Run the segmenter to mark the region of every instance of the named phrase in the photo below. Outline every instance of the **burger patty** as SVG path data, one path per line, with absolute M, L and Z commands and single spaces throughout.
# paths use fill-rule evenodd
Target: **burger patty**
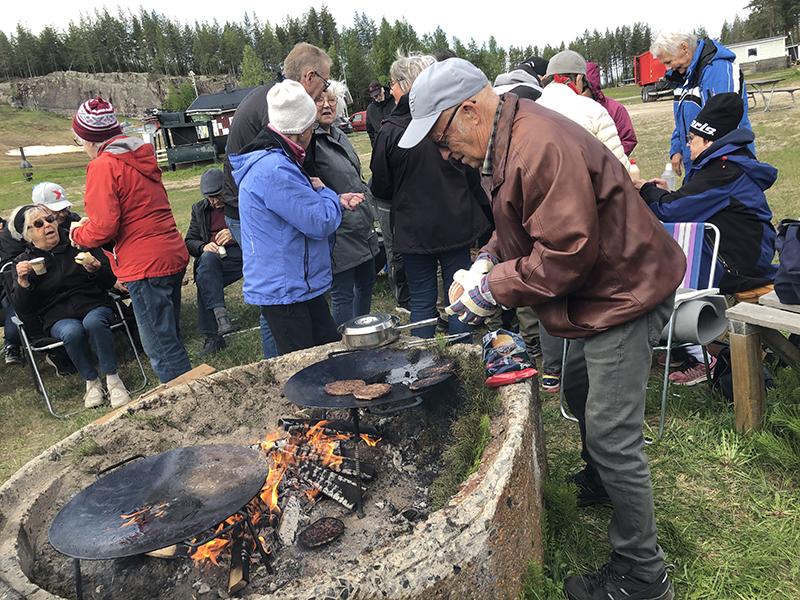
M 388 394 L 392 389 L 392 385 L 385 383 L 375 383 L 377 384 L 365 385 L 355 390 L 353 394 L 355 398 L 363 400 L 371 400 L 376 399 Z
M 424 378 L 421 378 L 414 381 L 409 384 L 409 389 L 414 391 L 430 387 L 441 382 L 445 380 L 449 377 L 449 373 L 443 373 L 435 375 Z
M 338 396 L 353 394 L 355 390 L 365 387 L 366 385 L 365 381 L 360 379 L 355 379 L 351 380 L 341 380 L 328 383 L 324 387 L 326 394 Z
M 417 375 L 418 379 L 423 379 L 452 372 L 454 369 L 454 363 L 450 360 L 437 364 L 431 366 L 420 370 Z

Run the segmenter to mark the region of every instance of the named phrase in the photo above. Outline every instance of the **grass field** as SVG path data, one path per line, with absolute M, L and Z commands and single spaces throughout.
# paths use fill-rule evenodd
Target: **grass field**
M 770 422 L 764 433 L 747 438 L 733 433 L 732 407 L 711 396 L 704 386 L 671 390 L 665 438 L 647 448 L 653 476 L 660 541 L 674 569 L 671 574 L 678 598 L 740 600 L 800 598 L 800 475 L 800 431 L 786 431 L 791 415 L 800 416 L 800 382 L 796 373 L 779 372 L 780 390 L 770 395 Z M 547 495 L 547 564 L 530 566 L 525 599 L 562 599 L 561 585 L 565 576 L 594 570 L 608 559 L 609 548 L 605 534 L 612 510 L 604 508 L 577 509 L 573 489 L 563 482 L 580 466 L 578 427 L 560 417 L 556 396 L 544 394 L 543 411 L 550 474 Z M 5 481 L 15 470 L 55 442 L 108 411 L 107 407 L 84 412 L 64 421 L 51 418 L 40 396 L 34 393 L 26 367 L 0 365 L 0 482 Z M 790 110 L 751 114 L 759 159 L 779 168 L 779 180 L 767 194 L 777 222 L 783 218 L 798 218 L 800 106 Z M 0 106 L 0 214 L 6 216 L 14 206 L 30 201 L 30 184 L 22 183 L 18 160 L 4 153 L 20 145 L 71 145 L 70 121 L 42 112 L 21 112 Z M 640 104 L 638 87 L 606 89 L 607 95 L 621 99 L 629 109 L 640 142 L 633 154 L 645 178 L 658 176 L 663 171 L 673 124 L 671 102 Z M 241 287 L 235 284 L 227 289 L 228 308 L 241 333 L 230 336 L 229 348 L 204 360 L 219 370 L 260 359 L 257 309 L 242 303 Z M 34 181 L 51 180 L 63 185 L 81 213 L 87 155 L 75 153 L 55 156 L 29 157 L 34 166 Z M 198 188 L 203 166 L 163 174 L 179 230 L 187 231 L 191 204 L 200 199 Z M 197 332 L 195 285 L 185 286 L 181 327 L 193 366 L 204 339 Z M 84 386 L 80 378 L 57 379 L 45 365 L 46 382 L 59 409 L 79 409 Z M 661 375 L 654 369 L 646 409 L 648 426 L 657 427 Z M 385 278 L 379 276 L 372 310 L 393 311 Z M 368 179 L 370 147 L 368 137 L 363 133 L 351 136 Z M 123 379 L 135 380 L 135 370 L 129 362 L 122 370 Z M 796 71 L 786 72 L 788 86 L 800 80 Z M 151 388 L 157 379 L 150 370 Z

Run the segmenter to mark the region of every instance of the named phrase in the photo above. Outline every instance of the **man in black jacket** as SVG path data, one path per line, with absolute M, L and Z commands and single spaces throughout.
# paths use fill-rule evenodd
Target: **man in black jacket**
M 314 100 L 329 86 L 331 58 L 322 49 L 307 43 L 301 42 L 296 44 L 284 61 L 284 77 L 299 82 Z M 237 153 L 254 139 L 269 123 L 269 117 L 266 96 L 275 82 L 255 88 L 239 105 L 232 122 L 226 145 L 226 155 Z M 227 155 L 224 164 L 224 185 L 222 195 L 224 203 L 225 220 L 230 231 L 237 243 L 241 243 L 241 231 L 238 204 L 238 188 L 234 180 Z M 277 346 L 266 322 L 262 317 L 261 322 L 262 344 L 265 359 L 278 356 Z M 311 177 L 316 175 L 313 169 L 313 161 L 306 160 L 304 166 Z M 313 138 L 306 154 L 313 156 Z
M 373 81 L 369 87 L 369 91 L 370 95 L 373 100 L 366 109 L 366 130 L 373 148 L 383 121 L 388 119 L 395 107 L 395 100 L 393 96 L 387 93 L 385 88 L 377 81 Z
M 222 201 L 223 172 L 215 167 L 205 171 L 201 177 L 200 190 L 204 199 L 192 205 L 191 220 L 185 239 L 189 254 L 194 257 L 194 276 L 197 289 L 197 300 L 199 332 L 206 335 L 204 347 L 197 355 L 199 357 L 215 353 L 228 345 L 222 336 L 234 330 L 225 305 L 224 288 L 242 278 L 242 251 L 226 225 Z

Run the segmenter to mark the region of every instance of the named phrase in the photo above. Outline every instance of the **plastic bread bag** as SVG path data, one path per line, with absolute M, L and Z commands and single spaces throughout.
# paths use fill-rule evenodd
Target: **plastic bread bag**
M 487 372 L 487 379 L 486 384 L 491 387 L 513 383 L 537 374 L 534 365 L 527 352 L 525 343 L 520 335 L 503 329 L 499 329 L 484 336 L 482 342 L 482 356 Z

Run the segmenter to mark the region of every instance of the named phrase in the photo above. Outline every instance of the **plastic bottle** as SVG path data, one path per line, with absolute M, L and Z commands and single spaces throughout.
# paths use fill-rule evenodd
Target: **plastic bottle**
M 670 191 L 675 191 L 676 187 L 676 181 L 675 174 L 672 167 L 672 163 L 666 163 L 665 171 L 660 177 L 665 180 L 666 184 Z
M 638 166 L 635 161 L 631 158 L 630 163 L 631 165 L 629 173 L 632 180 L 636 180 L 640 179 L 640 170 Z

